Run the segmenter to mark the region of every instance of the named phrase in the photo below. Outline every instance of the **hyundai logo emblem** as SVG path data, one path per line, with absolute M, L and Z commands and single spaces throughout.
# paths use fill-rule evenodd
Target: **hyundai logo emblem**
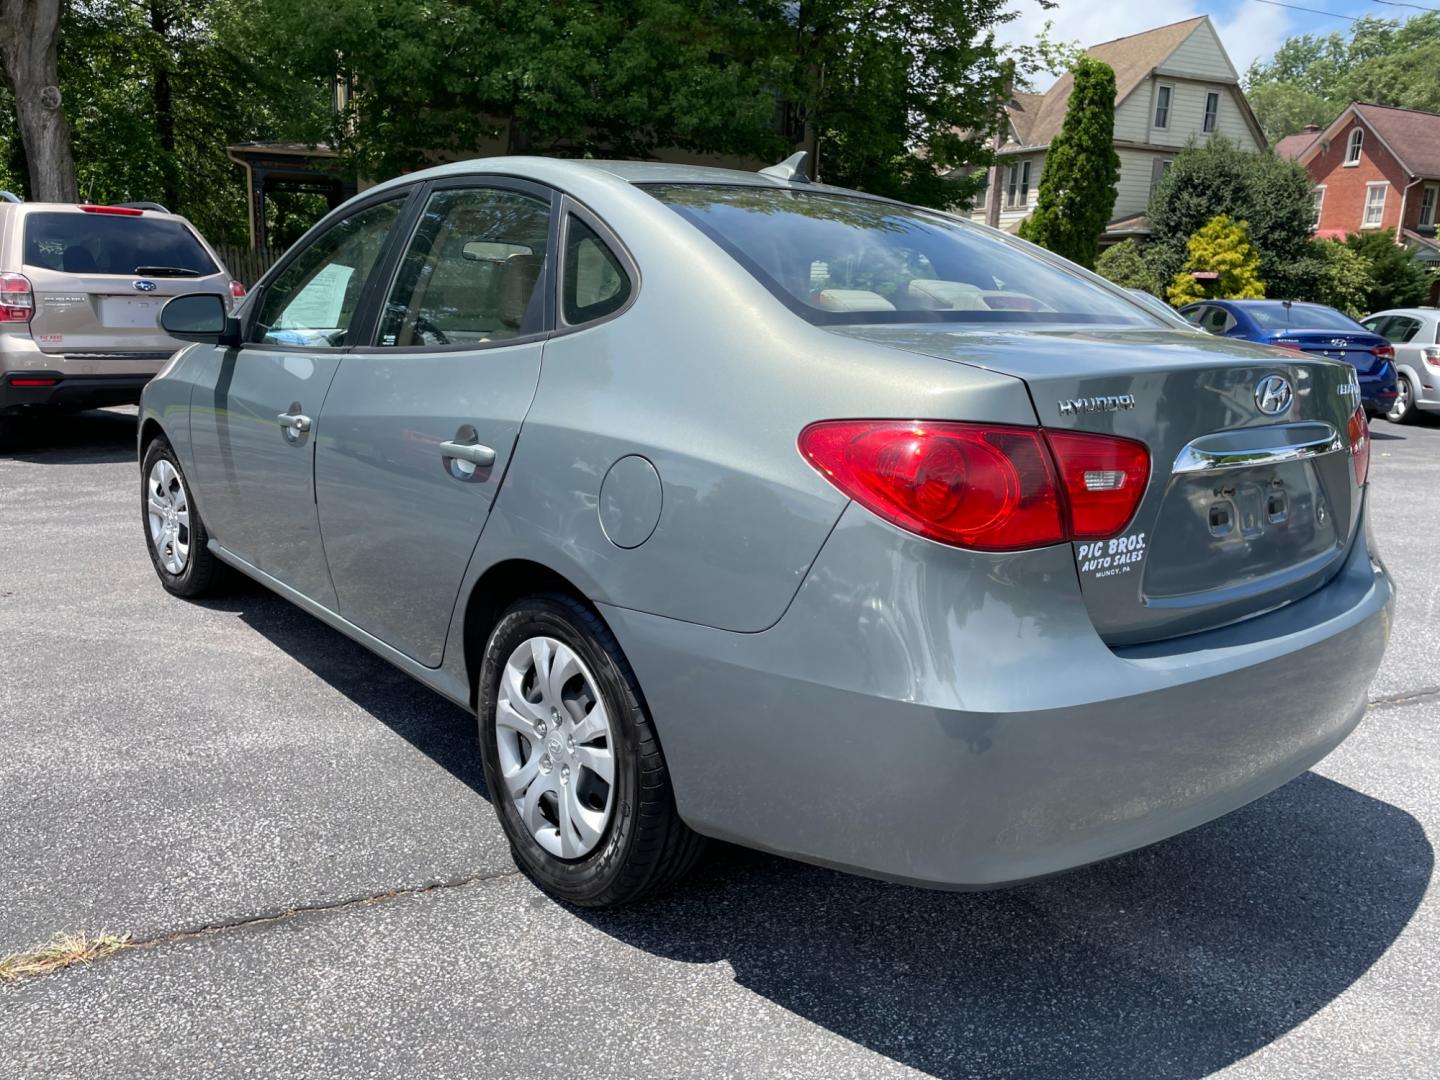
M 143 292 L 154 292 L 158 287 L 154 281 L 140 279 L 132 282 L 132 285 L 135 290 Z
M 1255 387 L 1254 396 L 1257 406 L 1262 413 L 1272 416 L 1282 414 L 1290 407 L 1293 397 L 1292 389 L 1287 379 L 1280 375 L 1272 374 L 1261 379 Z

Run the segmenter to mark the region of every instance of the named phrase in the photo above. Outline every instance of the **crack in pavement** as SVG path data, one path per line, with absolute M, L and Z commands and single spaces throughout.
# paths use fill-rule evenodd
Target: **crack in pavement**
M 115 952 L 83 966 L 87 967 L 123 953 L 157 947 L 221 934 L 235 930 L 276 925 L 307 915 L 347 911 L 403 898 L 456 889 L 517 876 L 521 873 L 517 868 L 446 879 L 413 886 L 404 886 L 377 893 L 355 895 L 330 901 L 321 901 L 195 926 L 166 931 L 143 937 L 129 936 L 124 946 Z M 17 985 L 53 978 L 73 968 L 67 967 L 42 975 L 36 975 L 17 981 Z
M 1370 700 L 1368 704 L 1370 709 L 1380 709 L 1408 704 L 1429 699 L 1440 695 L 1440 685 L 1413 690 L 1408 690 Z

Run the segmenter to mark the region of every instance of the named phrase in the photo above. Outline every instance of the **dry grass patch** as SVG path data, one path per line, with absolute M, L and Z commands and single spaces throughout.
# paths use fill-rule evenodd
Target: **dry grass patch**
M 24 979 L 50 974 L 77 964 L 86 964 L 102 959 L 130 946 L 131 935 L 97 934 L 93 936 L 82 931 L 72 934 L 59 934 L 48 943 L 32 949 L 0 958 L 0 984 L 14 983 Z

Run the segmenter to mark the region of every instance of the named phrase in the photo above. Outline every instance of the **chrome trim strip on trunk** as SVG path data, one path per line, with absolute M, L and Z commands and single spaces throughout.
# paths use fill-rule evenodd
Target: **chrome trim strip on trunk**
M 1330 423 L 1309 422 L 1206 435 L 1194 440 L 1181 450 L 1174 462 L 1172 473 L 1178 475 L 1271 465 L 1312 458 L 1345 450 L 1346 446 L 1339 432 Z M 1276 436 L 1293 435 L 1291 440 L 1275 442 Z M 1245 444 L 1265 440 L 1255 446 Z

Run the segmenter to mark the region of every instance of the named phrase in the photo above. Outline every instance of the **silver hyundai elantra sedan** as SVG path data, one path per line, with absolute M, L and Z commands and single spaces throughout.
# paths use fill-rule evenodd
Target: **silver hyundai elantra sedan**
M 582 906 L 621 904 L 673 882 L 710 836 L 887 879 L 958 889 L 1012 883 L 1113 856 L 1211 820 L 1285 783 L 1329 752 L 1358 722 L 1387 637 L 1393 590 L 1365 528 L 1369 436 L 1353 373 L 1345 364 L 1205 335 L 1044 250 L 942 214 L 811 183 L 792 166 L 757 174 L 654 164 L 496 158 L 445 166 L 380 184 L 328 215 L 267 274 L 232 317 L 222 296 L 176 298 L 161 316 L 166 331 L 191 342 L 145 390 L 140 426 L 141 516 L 157 575 L 170 593 L 191 598 L 221 588 L 232 570 L 256 579 L 477 715 L 487 788 L 520 867 L 549 892 Z

